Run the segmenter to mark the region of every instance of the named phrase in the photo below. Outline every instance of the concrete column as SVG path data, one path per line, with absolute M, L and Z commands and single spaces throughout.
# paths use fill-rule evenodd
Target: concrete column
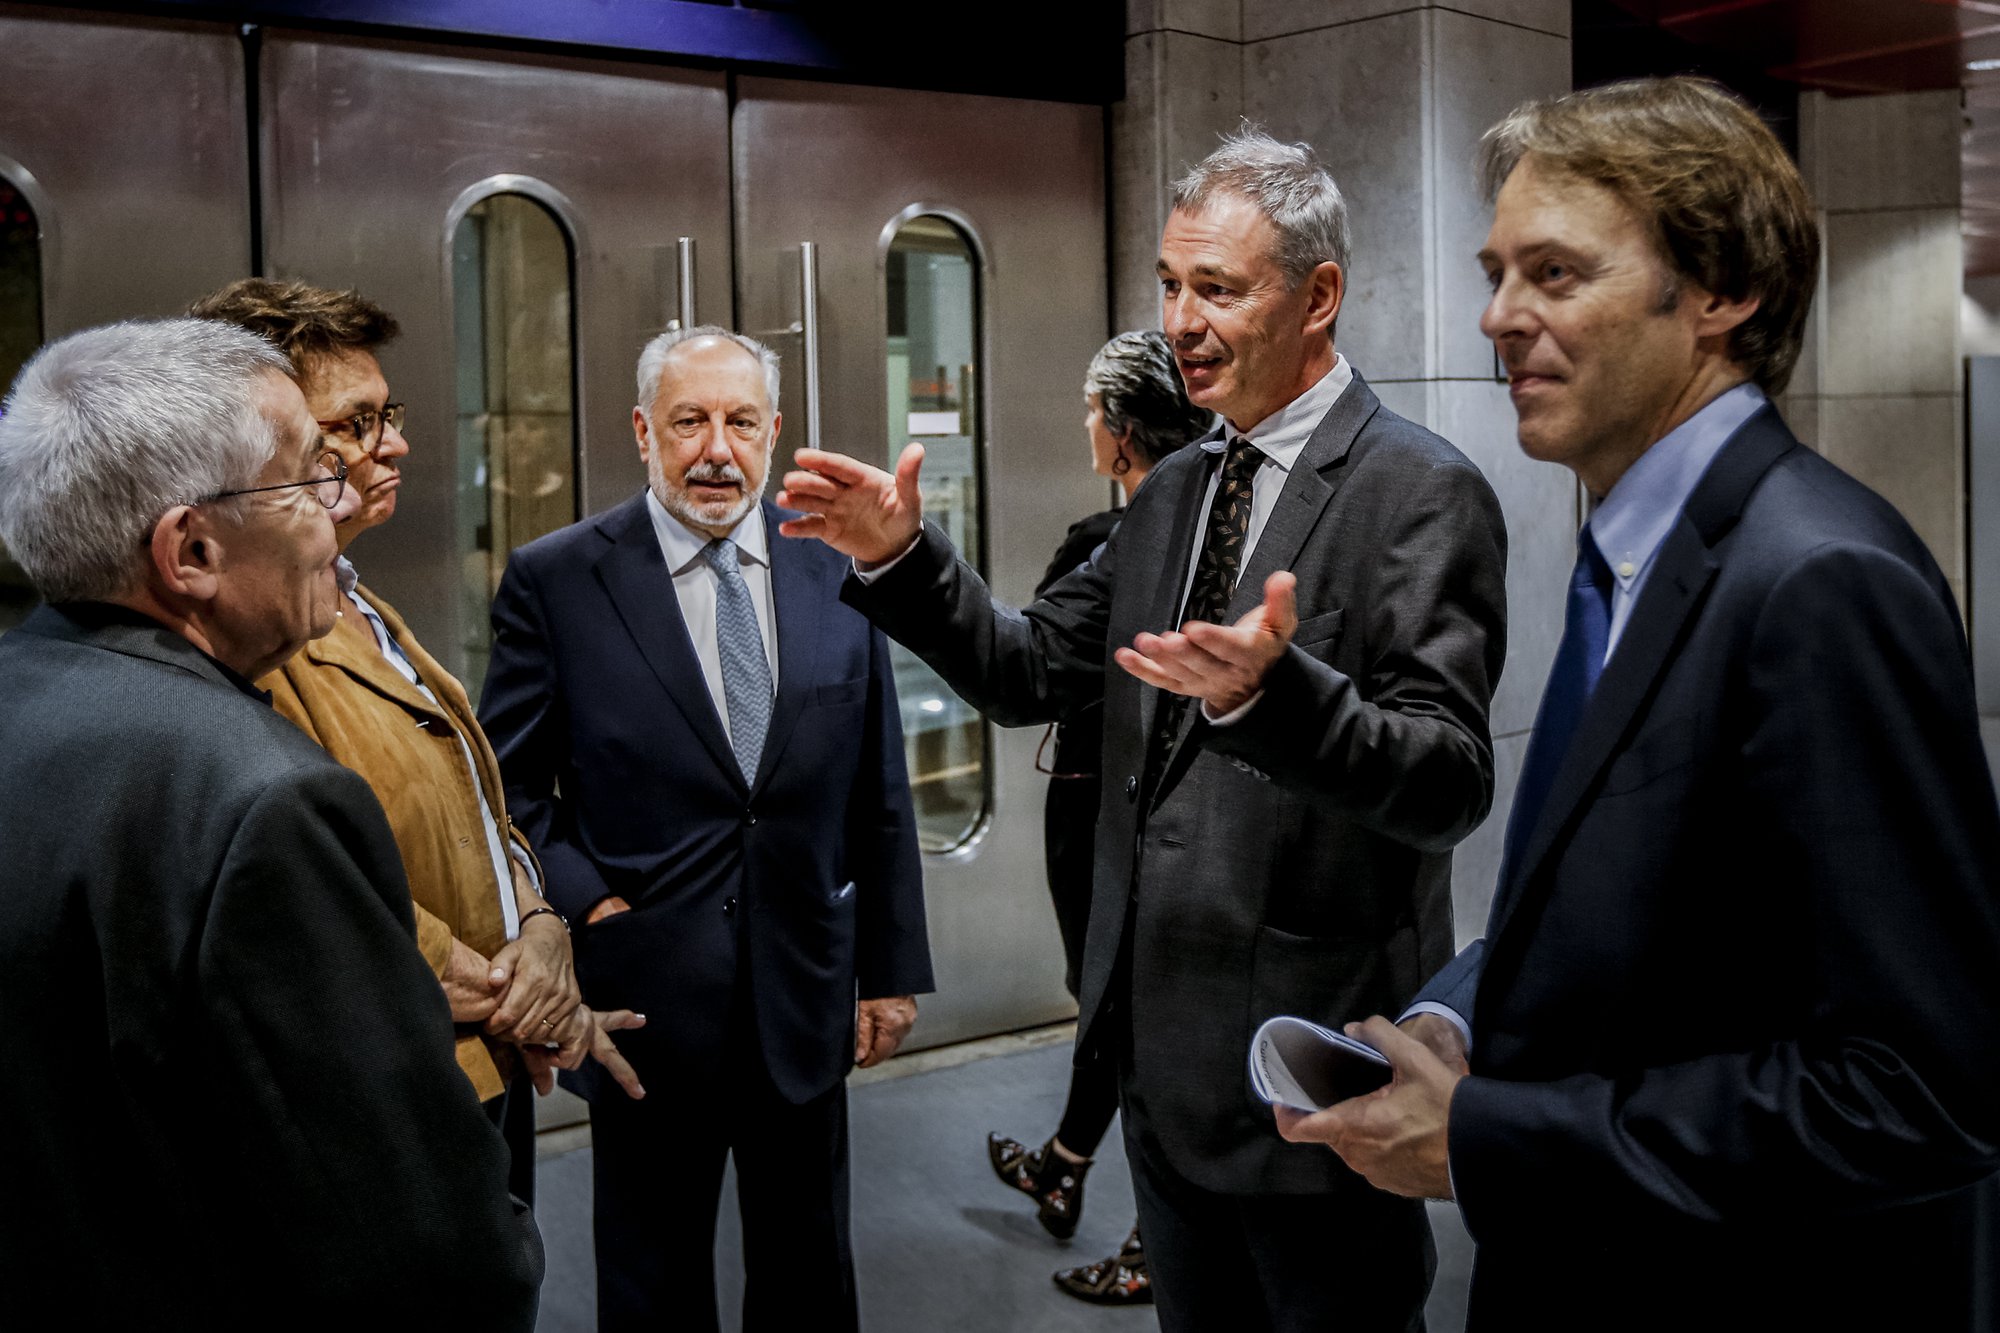
M 1215 147 L 1218 134 L 1236 128 L 1243 113 L 1242 0 L 1127 0 L 1126 98 L 1113 106 L 1111 117 L 1111 301 L 1115 331 L 1159 327 L 1160 313 L 1155 265 L 1171 182 Z
M 1966 592 L 1965 478 L 1962 419 L 1960 175 L 1961 93 L 1948 91 L 1851 98 L 1805 93 L 1800 100 L 1800 164 L 1819 209 L 1825 255 L 1805 351 L 1784 405 L 1799 436 L 1894 503 L 1926 542 L 1964 605 Z
M 1492 816 L 1455 854 L 1456 925 L 1462 941 L 1481 934 L 1499 865 L 1502 833 L 1541 689 L 1562 628 L 1564 594 L 1579 516 L 1576 488 L 1567 470 L 1526 460 L 1516 443 L 1515 417 L 1490 344 L 1477 328 L 1488 290 L 1475 258 L 1491 218 L 1472 171 L 1475 148 L 1486 128 L 1523 100 L 1565 92 L 1570 86 L 1569 0 L 1459 0 L 1450 7 L 1393 0 L 1243 0 L 1244 111 L 1280 138 L 1308 140 L 1323 154 L 1347 197 L 1354 226 L 1354 256 L 1335 342 L 1392 409 L 1445 435 L 1481 467 L 1501 498 L 1509 529 L 1509 652 L 1492 713 L 1498 785 Z

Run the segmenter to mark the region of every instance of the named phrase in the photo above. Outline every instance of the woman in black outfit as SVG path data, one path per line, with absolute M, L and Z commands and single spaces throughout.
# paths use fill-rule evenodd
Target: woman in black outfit
M 1155 331 L 1120 333 L 1095 354 L 1085 376 L 1086 421 L 1095 471 L 1121 485 L 1126 503 L 1159 459 L 1208 431 L 1213 417 L 1189 403 L 1165 335 Z M 1077 994 L 1092 884 L 1093 842 L 1100 793 L 1101 701 L 1094 701 L 1064 719 L 1055 730 L 1051 780 L 1045 808 L 1045 851 L 1047 876 L 1066 956 L 1066 985 Z M 1074 1070 L 1067 1105 L 1056 1133 L 1038 1149 L 996 1133 L 988 1135 L 989 1159 L 1003 1183 L 1036 1198 L 1041 1225 L 1060 1240 L 1073 1235 L 1080 1217 L 1084 1178 L 1117 1107 L 1116 1074 L 1109 1061 Z M 1153 1299 L 1136 1225 L 1117 1255 L 1053 1275 L 1058 1287 L 1080 1298 L 1106 1304 L 1141 1304 Z M 1109 537 L 1124 512 L 1122 506 L 1088 516 L 1072 526 L 1036 589 L 1036 596 L 1083 563 Z

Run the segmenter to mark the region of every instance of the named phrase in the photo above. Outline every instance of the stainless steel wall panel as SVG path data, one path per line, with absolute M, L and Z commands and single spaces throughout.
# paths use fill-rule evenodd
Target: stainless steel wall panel
M 0 6 L 0 171 L 24 191 L 37 213 L 42 233 L 44 333 L 50 338 L 117 319 L 174 315 L 210 289 L 249 272 L 249 162 L 241 48 L 234 29 L 218 25 L 88 17 L 17 6 Z
M 990 583 L 1011 604 L 1025 601 L 1070 523 L 1108 504 L 1108 488 L 1091 474 L 1083 427 L 1083 370 L 1108 333 L 1101 108 L 742 77 L 733 114 L 738 303 L 744 329 L 763 338 L 801 319 L 799 244 L 818 247 L 822 416 L 827 446 L 882 464 L 902 442 L 887 420 L 885 251 L 895 223 L 914 210 L 943 213 L 973 236 L 982 267 L 984 462 Z M 1041 808 L 1047 779 L 1034 771 L 1037 731 L 995 732 L 993 803 L 984 833 L 960 852 L 924 858 L 939 992 L 925 1001 L 913 1044 L 930 1045 L 1046 1022 L 1074 1011 L 1061 986 L 1061 952 L 1047 897 L 1042 860 Z M 799 338 L 781 333 L 770 339 L 785 358 L 785 445 L 804 443 Z
M 265 246 L 269 272 L 362 291 L 395 313 L 404 333 L 382 356 L 392 394 L 409 402 L 413 443 L 395 521 L 358 541 L 353 554 L 367 579 L 393 601 L 451 669 L 462 672 L 466 610 L 460 607 L 453 425 L 456 404 L 449 250 L 454 222 L 486 189 L 517 188 L 556 211 L 575 245 L 574 305 L 581 507 L 587 515 L 625 499 L 644 483 L 630 427 L 635 359 L 643 342 L 678 314 L 677 239 L 694 237 L 699 319 L 733 322 L 728 203 L 727 98 L 722 74 L 271 31 L 263 43 L 262 78 Z

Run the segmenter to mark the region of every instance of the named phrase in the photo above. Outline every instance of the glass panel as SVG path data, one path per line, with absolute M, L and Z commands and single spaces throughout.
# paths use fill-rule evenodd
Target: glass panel
M 983 459 L 974 369 L 978 362 L 980 319 L 977 269 L 969 240 L 954 225 L 938 217 L 917 217 L 900 229 L 887 255 L 889 456 L 893 459 L 910 439 L 926 445 L 923 479 L 927 518 L 945 532 L 968 562 L 985 574 Z M 920 842 L 925 851 L 944 852 L 963 846 L 977 831 L 990 803 L 989 734 L 984 721 L 913 654 L 891 644 Z
M 456 337 L 458 525 L 462 570 L 464 644 L 461 677 L 477 702 L 490 650 L 490 604 L 512 549 L 577 520 L 572 324 L 573 254 L 566 232 L 549 209 L 524 195 L 496 193 L 473 206 L 458 226 L 453 245 L 453 292 Z
M 4 396 L 20 369 L 41 342 L 41 274 L 38 221 L 26 198 L 12 185 L 0 177 L 0 396 Z M 24 574 L 0 546 L 0 633 L 18 623 L 38 601 Z

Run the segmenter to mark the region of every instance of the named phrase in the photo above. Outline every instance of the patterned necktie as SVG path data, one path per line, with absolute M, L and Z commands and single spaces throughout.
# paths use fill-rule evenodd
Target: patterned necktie
M 1565 627 L 1539 709 L 1506 829 L 1501 876 L 1504 885 L 1534 828 L 1587 704 L 1603 670 L 1610 629 L 1612 575 L 1587 526 L 1579 532 L 1577 561 L 1572 576 L 1566 610 Z
M 1265 455 L 1245 437 L 1231 439 L 1210 507 L 1204 543 L 1189 589 L 1182 620 L 1221 623 L 1234 591 L 1249 530 L 1254 480 Z M 1151 792 L 1176 738 L 1190 701 L 1188 696 L 1165 692 L 1159 702 L 1147 752 L 1146 785 Z
M 716 576 L 716 632 L 731 744 L 746 783 L 754 783 L 772 711 L 773 680 L 756 611 L 740 569 L 736 546 L 726 538 L 716 538 L 703 549 L 702 557 Z

